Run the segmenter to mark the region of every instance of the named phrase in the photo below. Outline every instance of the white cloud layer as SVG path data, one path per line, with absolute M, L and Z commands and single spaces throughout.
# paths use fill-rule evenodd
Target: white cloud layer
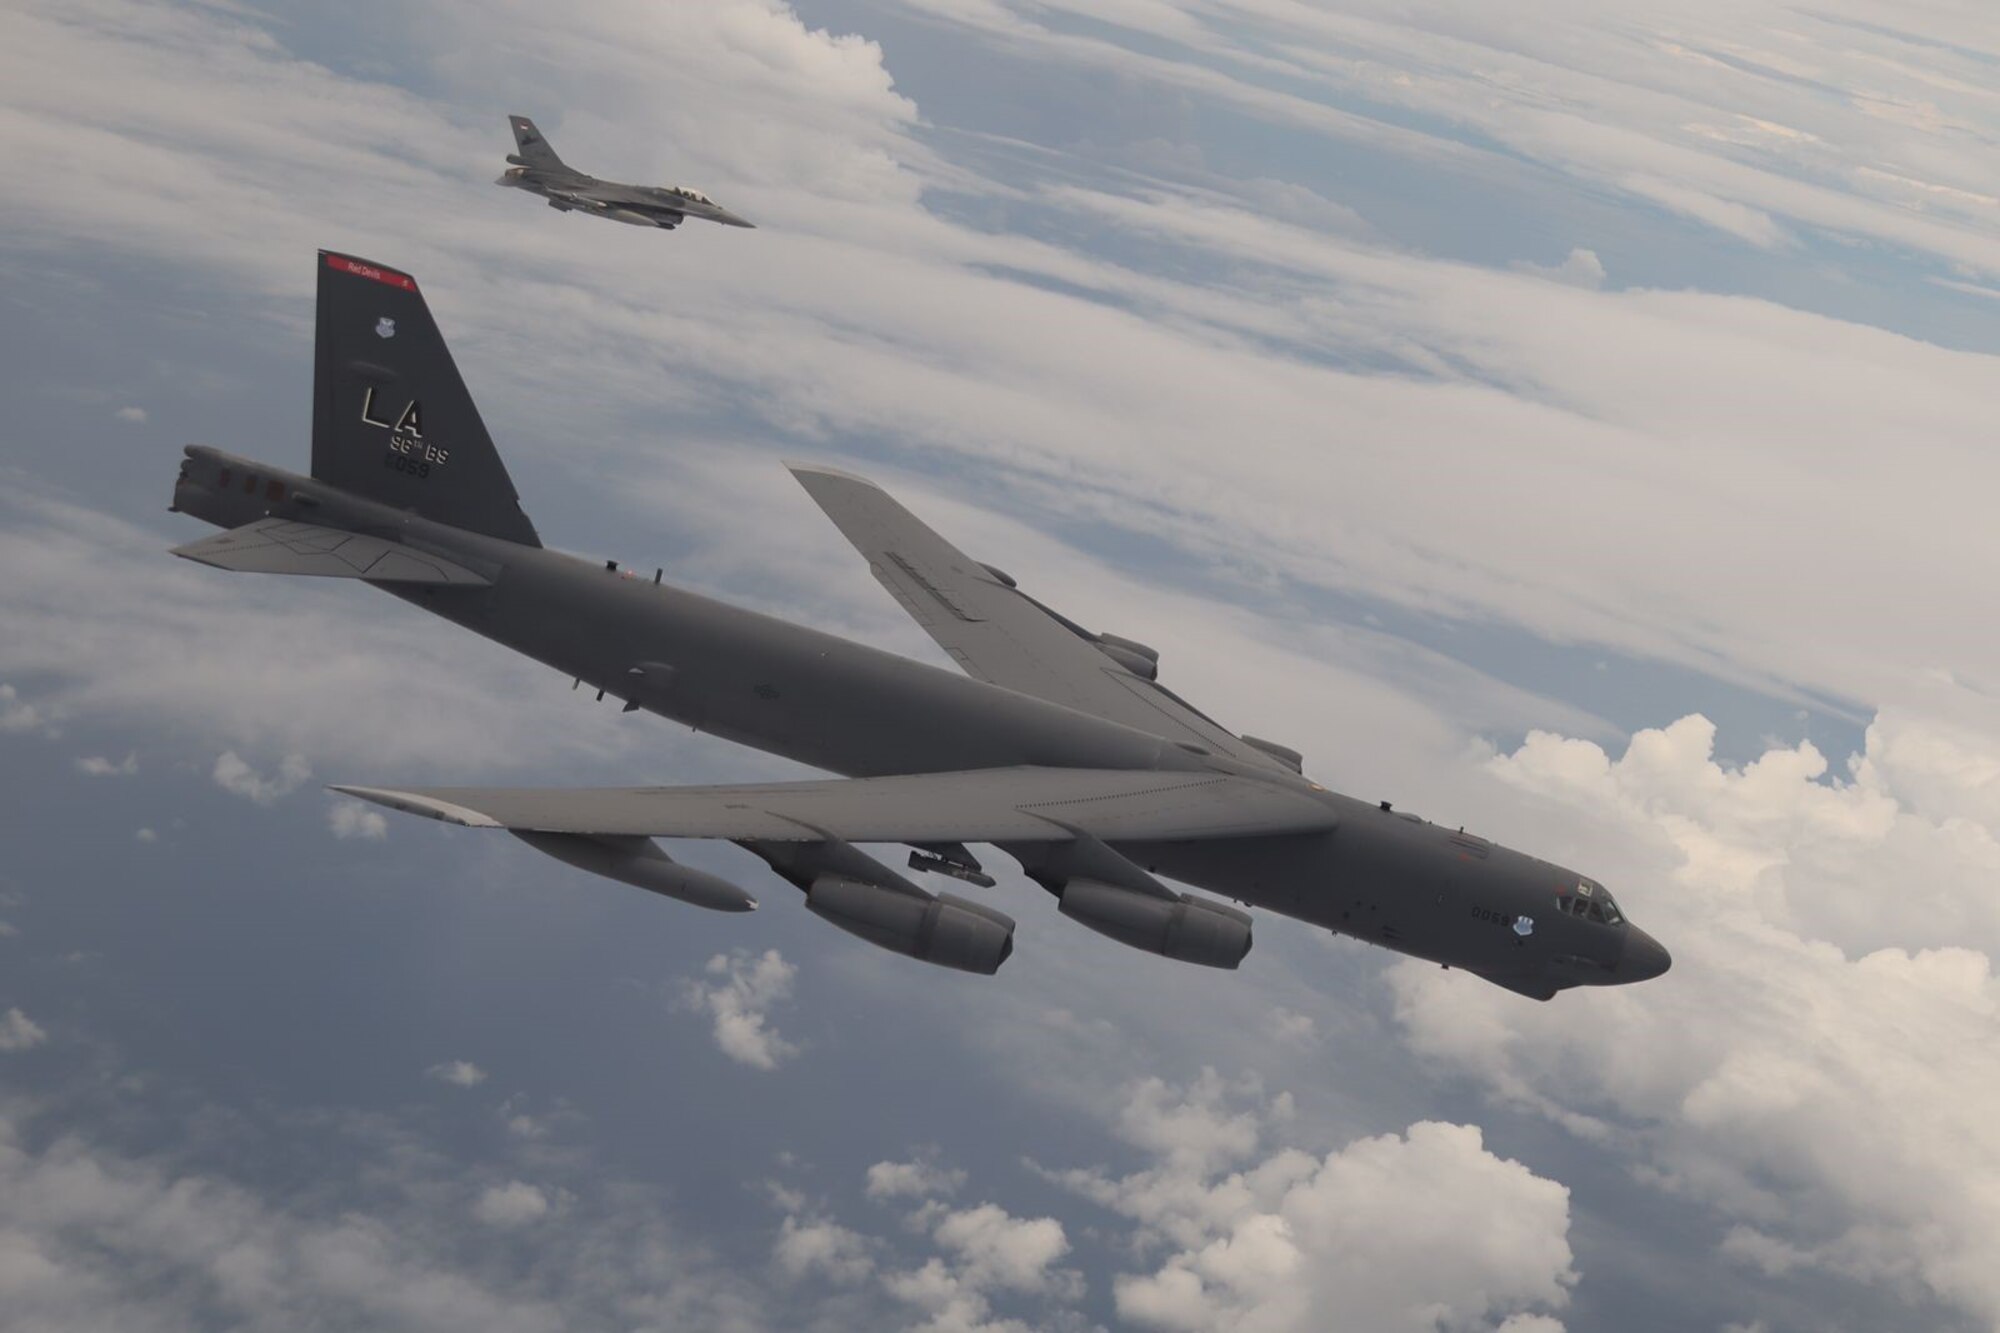
M 469 1248 L 454 1176 L 435 1155 L 399 1155 L 400 1187 L 389 1187 L 362 1167 L 360 1193 L 331 1208 L 320 1199 L 331 1173 L 313 1190 L 287 1189 L 281 1203 L 226 1177 L 106 1148 L 72 1125 L 53 1134 L 14 1115 L 0 1115 L 0 1301 L 9 1328 L 38 1333 L 84 1333 L 107 1328 L 152 1333 L 222 1324 L 256 1333 L 315 1327 L 408 1329 L 415 1333 L 552 1333 L 572 1327 L 699 1328 L 745 1333 L 788 1326 L 753 1287 L 722 1272 L 700 1244 L 669 1231 L 658 1214 L 608 1198 L 535 1235 L 539 1262 L 520 1268 L 487 1262 Z M 529 1224 L 553 1207 L 540 1190 L 514 1181 L 481 1194 L 474 1215 L 502 1228 Z M 399 1147 L 394 1135 L 367 1147 L 386 1156 Z
M 139 770 L 136 752 L 132 750 L 121 761 L 102 756 L 86 756 L 77 758 L 75 764 L 78 771 L 91 777 L 126 776 L 136 775 Z
M 1340 1326 L 1378 1333 L 1419 1333 L 1534 1317 L 1560 1328 L 1546 1311 L 1563 1306 L 1576 1279 L 1568 1240 L 1569 1192 L 1562 1185 L 1487 1151 L 1478 1127 L 1425 1121 L 1321 1155 L 1286 1146 L 1260 1152 L 1265 1138 L 1292 1116 L 1289 1098 L 1264 1099 L 1255 1084 L 1233 1088 L 1211 1072 L 1181 1089 L 1152 1078 L 1133 1087 L 1119 1133 L 1153 1158 L 1151 1166 L 1121 1177 L 1098 1171 L 1067 1171 L 1054 1178 L 1133 1222 L 1172 1252 L 1156 1269 L 1119 1276 L 1114 1290 L 1118 1314 L 1138 1326 L 1189 1331 L 1306 1332 L 1325 1328 L 1328 1311 L 1339 1310 Z M 1510 1330 L 1537 1325 L 1502 1322 Z
M 1498 774 L 1545 802 L 1549 822 L 1596 830 L 1594 861 L 1627 868 L 1614 885 L 1629 913 L 1672 948 L 1676 968 L 1658 982 L 1593 998 L 1592 1022 L 1578 1023 L 1574 1004 L 1524 1005 L 1437 970 L 1400 963 L 1393 973 L 1400 1017 L 1415 1048 L 1478 1076 L 1497 1096 L 1551 1116 L 1580 1134 L 1636 1156 L 1649 1183 L 1707 1205 L 1726 1224 L 1721 1255 L 1766 1274 L 1818 1269 L 1867 1283 L 1911 1284 L 1985 1322 L 2000 1320 L 2000 1204 L 1986 1184 L 2000 1172 L 2000 1050 L 1992 1040 L 2000 1008 L 1993 958 L 2000 953 L 2000 815 L 1990 796 L 2000 766 L 2000 718 L 1968 726 L 1964 691 L 1938 689 L 1927 704 L 1883 709 L 1843 776 L 1809 743 L 1771 750 L 1739 769 L 1713 759 L 1714 728 L 1697 716 L 1639 735 L 1615 758 L 1596 745 L 1541 733 L 1493 763 Z
M 784 1038 L 771 1023 L 768 1010 L 789 999 L 798 970 L 775 949 L 768 949 L 758 956 L 743 950 L 711 957 L 703 970 L 707 980 L 689 978 L 680 983 L 679 1002 L 687 1008 L 711 1017 L 716 1045 L 729 1059 L 768 1072 L 799 1053 L 800 1046 Z

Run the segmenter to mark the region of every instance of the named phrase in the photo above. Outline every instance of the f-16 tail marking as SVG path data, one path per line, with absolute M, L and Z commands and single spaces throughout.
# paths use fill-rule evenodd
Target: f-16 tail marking
M 535 547 L 541 544 L 414 280 L 406 274 L 345 255 L 320 251 L 311 476 L 338 488 L 472 532 Z
M 509 120 L 517 147 L 513 160 L 519 165 L 547 169 L 567 169 L 565 165 L 530 118 L 518 115 L 510 115 Z

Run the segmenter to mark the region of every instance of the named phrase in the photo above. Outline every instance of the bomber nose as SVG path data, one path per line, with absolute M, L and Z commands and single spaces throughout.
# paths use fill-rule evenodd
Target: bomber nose
M 1616 980 L 1620 985 L 1650 980 L 1667 972 L 1671 965 L 1671 956 L 1660 943 L 1642 929 L 1628 925 L 1626 944 L 1620 960 L 1615 969 Z

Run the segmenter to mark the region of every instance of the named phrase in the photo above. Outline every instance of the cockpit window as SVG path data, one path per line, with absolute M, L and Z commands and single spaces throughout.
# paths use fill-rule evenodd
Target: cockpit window
M 1558 894 L 1557 906 L 1560 911 L 1601 924 L 1616 926 L 1622 923 L 1623 917 L 1610 894 L 1600 885 L 1588 880 L 1581 880 L 1573 891 Z

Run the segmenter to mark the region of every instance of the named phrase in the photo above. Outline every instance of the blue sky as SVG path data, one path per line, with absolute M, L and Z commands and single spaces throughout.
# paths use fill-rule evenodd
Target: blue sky
M 2000 1321 L 1995 951 L 2000 951 L 2000 642 L 1986 625 L 2000 246 L 1990 179 L 2000 41 L 1977 5 L 1557 5 L 1523 18 L 1477 5 L 1195 0 L 503 5 L 154 6 L 91 0 L 0 14 L 0 140 L 18 182 L 0 201 L 0 385 L 0 773 L 0 1303 L 22 1328 L 479 1327 L 1364 1330 L 1987 1328 Z M 1159 646 L 1166 681 L 1235 728 L 1299 746 L 1315 778 L 1589 868 L 1676 953 L 1675 971 L 1645 988 L 1532 1002 L 1273 917 L 1240 974 L 1183 969 L 1077 930 L 1016 876 L 988 896 L 1022 921 L 1016 957 L 992 980 L 937 973 L 829 930 L 736 848 L 684 849 L 765 900 L 753 918 L 699 914 L 468 832 L 381 818 L 324 794 L 322 783 L 721 781 L 798 770 L 613 706 L 365 590 L 231 578 L 164 555 L 195 532 L 163 510 L 182 443 L 304 464 L 314 247 L 345 248 L 417 273 L 545 540 L 939 662 L 778 464 L 801 455 L 864 471 L 1072 617 Z M 699 186 L 761 226 L 654 234 L 562 216 L 491 188 L 517 110 L 587 170 Z

